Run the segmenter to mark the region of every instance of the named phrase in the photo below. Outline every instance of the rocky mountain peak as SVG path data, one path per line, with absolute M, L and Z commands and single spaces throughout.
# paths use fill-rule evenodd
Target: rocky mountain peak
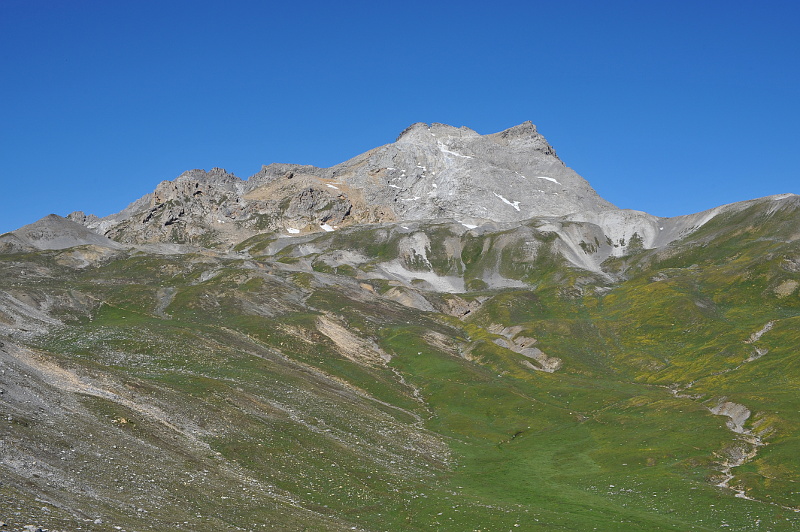
M 195 181 L 205 183 L 213 183 L 217 184 L 230 183 L 236 183 L 242 181 L 239 177 L 226 171 L 225 169 L 215 167 L 208 171 L 201 169 L 195 169 L 187 171 L 178 176 L 175 181 Z
M 548 142 L 545 137 L 538 132 L 536 127 L 531 121 L 526 122 L 503 131 L 489 136 L 495 142 L 504 146 L 525 150 L 533 150 L 557 158 L 556 151 Z
M 236 243 L 257 233 L 272 231 L 291 234 L 332 230 L 351 224 L 448 219 L 475 225 L 487 222 L 510 222 L 545 216 L 563 216 L 572 213 L 617 209 L 598 195 L 586 181 L 564 164 L 533 123 L 526 122 L 498 133 L 482 135 L 469 128 L 439 124 L 414 123 L 401 133 L 396 142 L 376 148 L 330 168 L 278 163 L 267 165 L 246 181 L 220 168 L 189 170 L 174 180 L 161 182 L 152 193 L 135 202 L 124 211 L 100 220 L 85 216 L 82 221 L 97 232 L 123 242 L 215 242 Z
M 496 135 L 505 138 L 530 137 L 540 136 L 535 125 L 530 121 L 526 121 L 524 122 L 494 135 Z
M 465 126 L 460 127 L 456 127 L 445 124 L 435 123 L 429 124 L 418 122 L 405 129 L 396 139 L 395 143 L 425 143 L 435 141 L 436 137 L 445 137 L 470 138 L 479 137 L 480 134 Z

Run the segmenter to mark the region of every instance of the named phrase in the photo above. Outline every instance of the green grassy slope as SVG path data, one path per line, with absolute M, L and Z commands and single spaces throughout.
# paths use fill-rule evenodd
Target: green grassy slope
M 52 529 L 114 530 L 212 529 L 345 530 L 791 530 L 800 526 L 799 451 L 798 341 L 800 336 L 800 255 L 796 209 L 759 205 L 709 223 L 685 239 L 661 250 L 645 250 L 604 264 L 618 281 L 576 270 L 542 245 L 531 263 L 503 267 L 506 277 L 531 282 L 530 288 L 484 289 L 463 296 L 481 304 L 464 319 L 407 307 L 380 295 L 386 283 L 296 264 L 286 257 L 229 258 L 212 254 L 176 255 L 122 254 L 76 269 L 64 259 L 70 251 L 0 255 L 0 292 L 60 322 L 43 333 L 16 330 L 3 336 L 0 440 L 3 446 L 0 519 L 17 527 L 33 522 Z M 495 249 L 502 236 L 466 237 L 457 262 L 438 246 L 453 234 L 432 231 L 431 263 L 442 272 L 477 279 L 502 255 L 520 253 L 512 240 Z M 708 410 L 727 400 L 751 411 L 743 427 L 763 445 L 753 446 Z M 532 360 L 512 348 L 514 339 L 563 362 L 555 372 L 536 371 Z M 385 232 L 357 249 L 377 261 L 396 256 L 392 233 Z M 753 456 L 731 470 L 730 488 L 722 487 L 724 463 L 750 450 Z M 0 317 L 11 332 L 17 322 L 9 305 Z

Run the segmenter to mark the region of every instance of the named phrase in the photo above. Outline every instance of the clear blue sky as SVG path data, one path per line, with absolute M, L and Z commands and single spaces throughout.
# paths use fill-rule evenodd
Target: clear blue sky
M 800 1 L 632 1 L 418 2 L 338 2 L 31 0 L 0 0 L 0 234 L 53 213 L 65 215 L 76 209 L 107 216 L 187 169 L 220 166 L 245 178 L 272 161 L 330 166 L 393 139 L 413 122 L 442 122 L 490 134 L 531 119 L 561 156 L 610 202 L 664 216 L 684 214 L 731 202 L 785 192 L 799 193 L 800 59 Z

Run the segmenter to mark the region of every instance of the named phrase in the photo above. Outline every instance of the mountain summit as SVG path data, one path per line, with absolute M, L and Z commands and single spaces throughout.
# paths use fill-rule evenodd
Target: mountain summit
M 489 221 L 500 222 L 519 221 L 542 216 L 562 216 L 578 212 L 616 210 L 614 206 L 600 197 L 585 180 L 564 164 L 530 121 L 501 132 L 484 136 L 466 127 L 417 123 L 404 130 L 394 143 L 378 147 L 331 168 L 289 164 L 270 164 L 245 181 L 220 169 L 188 171 L 173 181 L 164 181 L 152 192 L 119 213 L 100 219 L 76 213 L 71 218 L 112 239 L 128 243 L 213 241 L 231 244 L 263 231 L 278 231 L 291 234 L 328 230 L 353 224 L 419 220 L 450 219 L 474 225 Z

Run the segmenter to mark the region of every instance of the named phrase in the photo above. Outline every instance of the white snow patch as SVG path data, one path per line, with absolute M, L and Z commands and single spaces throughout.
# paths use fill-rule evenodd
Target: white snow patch
M 389 184 L 388 186 L 394 188 L 399 189 L 402 188 L 398 186 L 393 184 Z
M 519 204 L 521 203 L 518 201 L 510 201 L 501 195 L 497 194 L 498 193 L 493 193 L 494 195 L 500 199 L 505 203 L 511 206 L 517 210 L 518 211 L 520 211 Z
M 434 188 L 438 188 L 438 185 L 434 183 L 433 185 L 432 183 L 432 187 Z
M 387 170 L 396 170 L 396 168 L 392 167 L 387 167 Z
M 334 228 L 328 224 L 321 224 L 320 227 L 327 232 L 331 232 L 334 231 Z
M 413 197 L 415 198 L 405 199 L 401 199 L 401 201 L 415 201 L 420 199 L 420 197 L 418 196 Z
M 538 179 L 544 179 L 555 183 L 561 185 L 556 179 L 550 177 L 544 176 L 537 176 Z
M 461 225 L 467 228 L 468 229 L 473 229 L 477 228 L 477 225 L 469 224 L 461 222 Z
M 338 187 L 334 186 L 336 185 L 330 184 L 326 184 L 326 186 L 331 188 L 339 190 L 338 189 Z
M 445 154 L 452 155 L 459 157 L 466 158 L 474 158 L 471 156 L 465 155 L 454 152 L 449 150 L 446 145 L 445 145 L 441 142 L 437 142 L 438 146 L 441 152 Z
M 291 234 L 296 234 L 300 233 L 300 230 L 295 228 L 289 227 L 288 229 L 287 227 L 287 232 Z

